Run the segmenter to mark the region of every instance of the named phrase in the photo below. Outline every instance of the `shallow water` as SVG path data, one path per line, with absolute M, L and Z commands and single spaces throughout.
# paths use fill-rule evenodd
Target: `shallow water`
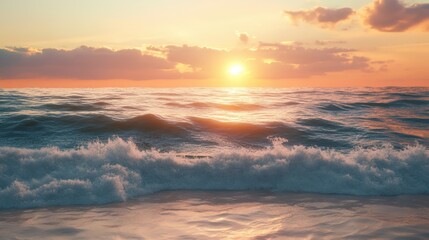
M 175 191 L 173 192 L 163 192 L 117 204 L 79 207 L 62 207 L 5 211 L 0 213 L 0 235 L 4 239 L 351 239 L 429 239 L 429 196 L 366 197 L 312 194 L 293 194 L 258 192 L 225 192 Z

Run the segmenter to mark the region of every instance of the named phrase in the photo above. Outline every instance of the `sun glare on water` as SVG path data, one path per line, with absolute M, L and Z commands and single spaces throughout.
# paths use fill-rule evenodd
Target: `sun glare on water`
M 231 76 L 236 76 L 236 77 L 241 75 L 243 74 L 245 70 L 243 66 L 244 65 L 238 64 L 234 64 L 229 67 L 228 72 Z

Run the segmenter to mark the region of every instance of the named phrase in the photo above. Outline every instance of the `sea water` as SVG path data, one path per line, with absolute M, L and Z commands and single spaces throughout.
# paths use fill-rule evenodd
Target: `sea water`
M 203 239 L 364 238 L 429 238 L 429 212 L 429 88 L 395 88 L 314 89 L 310 88 L 185 88 L 163 89 L 124 88 L 120 89 L 23 89 L 0 90 L 0 235 L 8 239 L 50 238 L 81 239 Z

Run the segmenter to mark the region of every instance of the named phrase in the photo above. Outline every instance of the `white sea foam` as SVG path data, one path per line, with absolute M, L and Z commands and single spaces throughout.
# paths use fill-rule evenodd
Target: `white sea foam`
M 82 204 L 93 204 L 123 201 L 132 197 L 164 190 L 261 190 L 366 195 L 429 194 L 429 149 L 421 145 L 409 146 L 401 150 L 388 146 L 371 149 L 357 148 L 347 152 L 303 146 L 283 147 L 281 138 L 274 140 L 272 147 L 261 150 L 240 149 L 230 150 L 201 159 L 191 159 L 183 157 L 174 152 L 162 153 L 156 150 L 142 151 L 131 141 L 127 141 L 120 138 L 114 138 L 105 143 L 94 142 L 75 150 L 61 150 L 54 147 L 38 149 L 28 149 L 8 147 L 0 147 L 0 208 L 21 208 L 59 205 Z

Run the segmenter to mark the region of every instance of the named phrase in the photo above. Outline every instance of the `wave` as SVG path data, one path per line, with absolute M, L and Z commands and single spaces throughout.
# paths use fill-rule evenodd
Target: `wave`
M 199 131 L 212 133 L 229 137 L 231 141 L 247 141 L 250 143 L 255 143 L 259 141 L 265 141 L 269 137 L 287 137 L 290 143 L 294 144 L 298 142 L 306 142 L 312 145 L 318 139 L 309 139 L 308 136 L 310 133 L 300 129 L 281 122 L 271 122 L 255 124 L 244 122 L 224 122 L 206 118 L 194 117 L 190 117 L 189 119 L 192 123 L 192 127 L 194 131 Z
M 28 115 L 19 115 L 11 117 L 5 121 L 3 128 L 15 131 L 42 131 L 46 132 L 50 131 L 57 132 L 63 130 L 77 129 L 82 132 L 91 133 L 97 132 L 98 133 L 112 133 L 120 131 L 128 131 L 153 132 L 171 134 L 182 134 L 186 132 L 185 127 L 187 123 L 177 122 L 171 122 L 153 114 L 146 114 L 124 120 L 116 119 L 100 114 L 89 114 L 87 115 L 40 115 L 36 116 Z
M 389 93 L 387 94 L 393 97 L 408 98 L 427 98 L 427 97 L 429 94 L 429 92 L 425 92 L 424 91 L 420 92 L 412 92 L 414 93 L 408 92 L 409 93 L 405 92 L 403 93 L 399 92 Z
M 264 106 L 259 105 L 255 104 L 245 103 L 234 103 L 228 104 L 216 103 L 198 102 L 194 102 L 186 104 L 174 102 L 169 102 L 165 105 L 176 107 L 187 108 L 211 108 L 223 110 L 228 111 L 252 111 L 264 109 Z
M 429 124 L 429 118 L 425 118 L 413 117 L 414 118 L 407 117 L 405 117 L 400 118 L 396 118 L 394 119 L 399 120 L 407 123 L 422 124 Z
M 329 111 L 335 111 L 333 112 L 340 111 L 346 111 L 351 110 L 355 107 L 346 104 L 334 103 L 324 103 L 319 106 L 319 109 Z
M 0 208 L 26 208 L 58 205 L 97 204 L 124 201 L 129 198 L 166 190 L 268 190 L 272 191 L 338 194 L 368 195 L 429 194 L 429 150 L 422 145 L 409 146 L 399 150 L 388 145 L 378 148 L 367 149 L 359 148 L 346 152 L 330 149 L 300 146 L 284 147 L 282 139 L 273 139 L 273 146 L 259 150 L 244 149 L 226 150 L 207 157 L 187 158 L 175 152 L 162 152 L 155 150 L 140 151 L 133 141 L 127 141 L 120 138 L 114 138 L 105 143 L 93 142 L 74 150 L 61 150 L 56 147 L 33 149 L 6 147 L 0 147 Z
M 301 103 L 293 101 L 285 101 L 287 102 L 283 102 L 273 105 L 276 106 L 289 106 L 300 105 Z
M 400 100 L 396 100 L 385 102 L 364 102 L 342 103 L 325 103 L 319 104 L 318 108 L 322 110 L 331 111 L 346 111 L 364 108 L 380 107 L 381 108 L 393 108 L 416 107 L 425 107 L 429 106 L 429 101 L 422 99 L 404 99 Z
M 163 118 L 153 114 L 146 114 L 144 115 L 138 116 L 127 120 L 115 121 L 107 127 L 111 130 L 136 130 L 148 132 L 160 132 L 174 134 L 183 134 L 187 132 L 184 127 L 188 124 L 179 122 L 171 122 L 164 119 Z
M 60 111 L 95 111 L 102 110 L 104 105 L 105 106 L 110 104 L 103 102 L 98 102 L 91 104 L 75 103 L 77 104 L 67 103 L 55 104 L 53 103 L 41 105 L 40 108 L 43 109 L 53 110 Z
M 36 116 L 30 115 L 18 115 L 8 118 L 2 127 L 12 132 L 32 131 L 33 132 L 42 131 L 46 133 L 50 131 L 57 133 L 60 131 L 74 129 L 86 134 L 101 133 L 107 133 L 114 134 L 123 131 L 136 131 L 142 133 L 151 133 L 175 135 L 183 136 L 189 133 L 208 132 L 227 136 L 239 139 L 255 140 L 262 139 L 265 141 L 267 137 L 272 135 L 287 136 L 293 143 L 296 138 L 302 138 L 306 133 L 298 129 L 280 122 L 271 122 L 256 124 L 241 122 L 227 122 L 219 121 L 207 118 L 195 117 L 190 117 L 185 121 L 173 121 L 167 120 L 160 116 L 152 114 L 145 114 L 127 119 L 114 119 L 105 115 L 99 114 L 88 114 L 84 115 L 40 115 Z
M 64 147 L 57 140 L 65 136 L 86 141 L 99 138 L 104 140 L 113 135 L 125 137 L 147 138 L 152 137 L 154 141 L 176 143 L 197 143 L 203 139 L 215 144 L 219 140 L 243 146 L 264 146 L 269 143 L 267 137 L 278 137 L 287 138 L 291 145 L 299 145 L 342 148 L 354 148 L 353 140 L 358 140 L 370 138 L 367 144 L 381 144 L 389 136 L 389 140 L 394 146 L 413 143 L 417 140 L 423 144 L 427 144 L 425 125 L 428 121 L 428 117 L 409 115 L 405 117 L 399 117 L 392 118 L 397 122 L 391 123 L 392 129 L 369 130 L 367 126 L 348 124 L 347 120 L 327 117 L 321 118 L 312 117 L 298 118 L 293 121 L 269 120 L 265 122 L 230 121 L 221 121 L 205 117 L 188 116 L 181 118 L 166 118 L 162 116 L 148 113 L 123 119 L 119 119 L 108 115 L 99 113 L 72 114 L 57 113 L 42 115 L 22 114 L 6 115 L 1 117 L 0 145 L 11 146 L 13 141 L 22 142 L 20 146 L 37 147 L 51 145 Z M 385 125 L 382 118 L 363 118 L 359 121 L 373 123 L 375 127 Z M 407 130 L 401 124 L 411 125 Z M 357 144 L 366 144 L 361 141 Z
M 308 118 L 304 119 L 298 119 L 298 121 L 297 122 L 302 125 L 310 127 L 318 127 L 330 129 L 339 130 L 346 128 L 344 125 L 338 122 L 333 121 L 321 118 Z
M 353 106 L 366 107 L 382 107 L 386 108 L 401 107 L 421 106 L 429 106 L 429 102 L 428 100 L 418 99 L 403 99 L 399 100 L 395 100 L 387 102 L 358 102 L 350 104 Z

